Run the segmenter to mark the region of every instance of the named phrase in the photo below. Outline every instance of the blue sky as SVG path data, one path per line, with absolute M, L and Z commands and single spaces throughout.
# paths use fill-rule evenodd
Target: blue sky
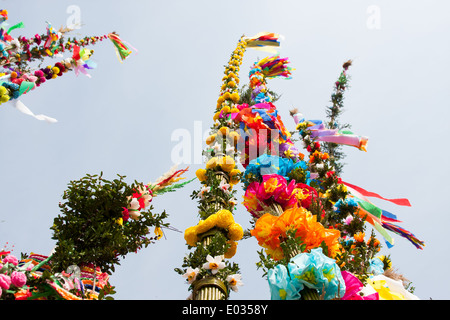
M 447 299 L 449 281 L 438 266 L 448 264 L 450 259 L 445 248 L 449 215 L 447 204 L 449 172 L 446 167 L 450 92 L 449 63 L 450 44 L 448 40 L 450 3 L 443 1 L 254 1 L 76 1 L 15 1 L 1 1 L 2 8 L 8 10 L 10 25 L 23 21 L 25 28 L 15 30 L 13 36 L 44 34 L 47 20 L 57 27 L 66 24 L 71 16 L 70 5 L 80 9 L 81 28 L 72 32 L 73 36 L 102 35 L 114 31 L 139 50 L 123 63 L 118 62 L 110 41 L 95 45 L 93 59 L 99 67 L 90 71 L 92 78 L 70 73 L 49 82 L 19 99 L 35 113 L 57 118 L 58 124 L 49 124 L 20 113 L 9 104 L 0 105 L 0 246 L 8 242 L 18 255 L 22 252 L 50 253 L 54 245 L 49 228 L 59 211 L 58 204 L 70 180 L 103 171 L 105 176 L 126 175 L 129 181 L 151 182 L 173 165 L 171 153 L 177 142 L 170 139 L 176 130 L 186 130 L 191 133 L 192 144 L 200 138 L 193 128 L 200 123 L 203 133 L 210 127 L 225 65 L 241 34 L 251 36 L 263 30 L 284 35 L 279 55 L 289 57 L 294 70 L 292 80 L 273 79 L 268 86 L 283 96 L 276 104 L 287 128 L 293 131 L 294 125 L 288 111 L 295 106 L 309 119 L 324 119 L 333 84 L 340 72 L 342 63 L 351 58 L 354 62 L 349 71 L 351 86 L 345 97 L 345 110 L 340 122 L 350 123 L 354 132 L 369 137 L 368 153 L 347 147 L 343 180 L 390 198 L 408 197 L 413 207 L 401 207 L 374 200 L 380 207 L 397 215 L 404 226 L 427 244 L 424 250 L 418 250 L 406 240 L 395 236 L 395 247 L 381 251 L 391 256 L 395 268 L 414 283 L 415 293 L 421 299 Z M 182 233 L 167 230 L 164 239 L 136 254 L 128 254 L 110 280 L 117 290 L 116 299 L 185 299 L 189 293 L 185 280 L 173 271 L 188 252 Z M 270 299 L 269 288 L 256 267 L 258 246 L 254 238 L 239 242 L 237 254 L 231 260 L 240 264 L 244 285 L 230 299 Z M 170 224 L 181 231 L 198 222 L 197 203 L 190 200 L 190 194 L 200 186 L 196 180 L 181 191 L 153 199 L 155 211 L 167 210 Z M 267 55 L 263 52 L 247 50 L 240 73 L 241 83 L 247 83 L 250 64 Z M 247 228 L 250 216 L 240 203 L 234 219 Z M 205 167 L 192 157 L 188 178 L 194 177 L 196 169 Z

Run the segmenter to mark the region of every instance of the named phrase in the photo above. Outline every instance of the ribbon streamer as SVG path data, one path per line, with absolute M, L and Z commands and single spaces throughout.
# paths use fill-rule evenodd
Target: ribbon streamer
M 368 138 L 363 136 L 359 136 L 348 130 L 343 130 L 327 129 L 321 120 L 304 120 L 302 113 L 296 113 L 291 115 L 297 125 L 302 122 L 308 122 L 308 127 L 307 129 L 311 132 L 310 136 L 317 141 L 327 142 L 332 143 L 351 146 L 355 147 L 363 151 L 367 151 L 366 146 L 367 146 Z
M 129 43 L 127 47 L 126 43 L 121 39 L 120 39 L 118 35 L 114 33 L 109 33 L 107 36 L 112 42 L 116 50 L 116 54 L 120 62 L 121 62 L 127 58 L 132 52 L 129 48 L 130 47 Z
M 243 40 L 245 40 L 247 44 L 247 47 L 252 48 L 256 50 L 260 50 L 272 53 L 276 53 L 278 51 L 274 48 L 280 46 L 280 42 L 279 41 L 280 35 L 278 34 L 266 32 L 262 32 L 260 33 L 259 33 L 253 37 L 244 37 Z
M 21 112 L 28 115 L 33 117 L 38 120 L 45 121 L 49 123 L 54 123 L 59 122 L 55 119 L 42 114 L 36 115 L 27 107 L 19 100 L 18 99 L 14 105 L 14 107 L 17 109 Z
M 387 199 L 375 193 L 367 191 L 364 189 L 345 182 L 341 181 L 347 188 L 351 196 L 355 199 L 358 204 L 356 214 L 362 217 L 366 217 L 366 221 L 372 225 L 384 238 L 388 247 L 391 248 L 394 244 L 394 240 L 387 231 L 390 231 L 405 238 L 411 242 L 416 248 L 421 249 L 425 245 L 423 241 L 419 240 L 413 233 L 399 226 L 392 223 L 393 222 L 400 222 L 395 215 L 378 207 L 370 202 L 366 197 L 374 197 L 389 201 L 395 204 L 405 206 L 411 206 L 408 200 L 403 198 L 397 199 Z
M 353 190 L 357 191 L 357 193 L 366 197 L 375 197 L 383 200 L 388 201 L 401 206 L 411 206 L 411 205 L 408 199 L 404 198 L 392 199 L 388 199 L 383 197 L 376 193 L 368 191 L 360 187 L 354 185 L 347 182 L 341 181 L 341 183 L 350 188 Z

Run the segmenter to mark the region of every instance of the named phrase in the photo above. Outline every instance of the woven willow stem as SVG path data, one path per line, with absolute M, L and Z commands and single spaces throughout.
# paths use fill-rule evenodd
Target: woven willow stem
M 214 277 L 208 277 L 200 280 L 195 284 L 193 294 L 193 300 L 223 300 L 227 299 L 226 288 L 225 284 L 220 280 Z
M 317 290 L 316 289 L 304 288 L 304 289 L 300 291 L 301 297 L 300 301 L 301 300 L 320 300 L 320 297 Z

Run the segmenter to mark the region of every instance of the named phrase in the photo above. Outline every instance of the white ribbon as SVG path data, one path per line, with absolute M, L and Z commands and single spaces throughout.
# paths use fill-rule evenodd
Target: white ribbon
M 23 113 L 33 117 L 38 120 L 45 121 L 49 123 L 54 123 L 59 122 L 55 119 L 42 114 L 36 115 L 27 107 L 19 100 L 17 100 L 17 101 L 14 105 L 14 107 Z

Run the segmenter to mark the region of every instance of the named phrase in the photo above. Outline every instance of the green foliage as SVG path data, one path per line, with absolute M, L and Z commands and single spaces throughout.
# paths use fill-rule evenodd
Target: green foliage
M 306 246 L 300 237 L 296 237 L 297 229 L 288 229 L 285 236 L 280 243 L 280 246 L 283 252 L 283 258 L 277 261 L 272 258 L 270 254 L 266 255 L 263 250 L 258 251 L 258 253 L 260 260 L 256 263 L 257 269 L 263 269 L 263 277 L 266 277 L 268 270 L 274 268 L 276 265 L 281 264 L 287 266 L 291 258 L 302 252 L 306 251 Z
M 251 106 L 255 104 L 255 102 L 252 98 L 252 88 L 248 85 L 246 84 L 239 88 L 239 93 L 240 99 L 238 103 L 239 104 L 247 104 Z M 267 89 L 268 94 L 272 97 L 272 101 L 270 102 L 274 103 L 281 98 L 281 95 L 269 89 Z
M 199 272 L 196 279 L 198 280 L 211 275 L 211 271 L 203 268 L 203 264 L 207 262 L 207 256 L 209 255 L 213 257 L 218 256 L 223 256 L 228 249 L 230 245 L 226 236 L 221 232 L 217 232 L 213 235 L 209 244 L 205 246 L 202 242 L 198 242 L 194 250 L 184 257 L 183 261 L 182 268 L 176 268 L 173 270 L 182 276 L 186 271 L 188 267 L 194 268 L 199 268 Z M 225 282 L 228 275 L 236 274 L 239 273 L 239 266 L 235 263 L 230 263 L 228 260 L 224 260 L 225 267 L 217 272 L 215 276 Z
M 331 95 L 331 101 L 332 105 L 326 108 L 326 112 L 328 119 L 327 124 L 326 124 L 328 128 L 342 130 L 340 129 L 350 128 L 350 124 L 340 124 L 338 118 L 343 112 L 344 92 L 348 87 L 349 77 L 346 73 L 347 69 L 351 65 L 351 61 L 344 62 L 343 68 L 344 68 L 335 84 L 333 92 Z M 338 144 L 326 142 L 327 143 L 323 143 L 323 148 L 330 156 L 330 164 L 334 167 L 337 174 L 340 175 L 342 172 L 344 165 L 341 161 L 345 158 L 345 154 L 342 150 L 342 146 L 338 145 Z
M 149 227 L 169 226 L 162 221 L 167 217 L 167 213 L 152 214 L 151 207 L 146 211 L 141 211 L 139 218 L 135 220 L 129 219 L 121 224 L 123 209 L 127 208 L 131 197 L 143 185 L 136 182 L 130 185 L 124 182 L 124 176 L 118 175 L 118 178 L 111 181 L 104 179 L 102 175 L 88 175 L 78 180 L 71 181 L 63 196 L 64 201 L 60 205 L 61 213 L 54 219 L 52 239 L 57 241 L 52 260 L 53 267 L 58 270 L 66 270 L 68 266 L 92 263 L 109 274 L 114 271 L 114 265 L 119 264 L 119 257 L 123 257 L 130 252 L 134 252 L 153 243 L 156 238 L 149 236 Z

